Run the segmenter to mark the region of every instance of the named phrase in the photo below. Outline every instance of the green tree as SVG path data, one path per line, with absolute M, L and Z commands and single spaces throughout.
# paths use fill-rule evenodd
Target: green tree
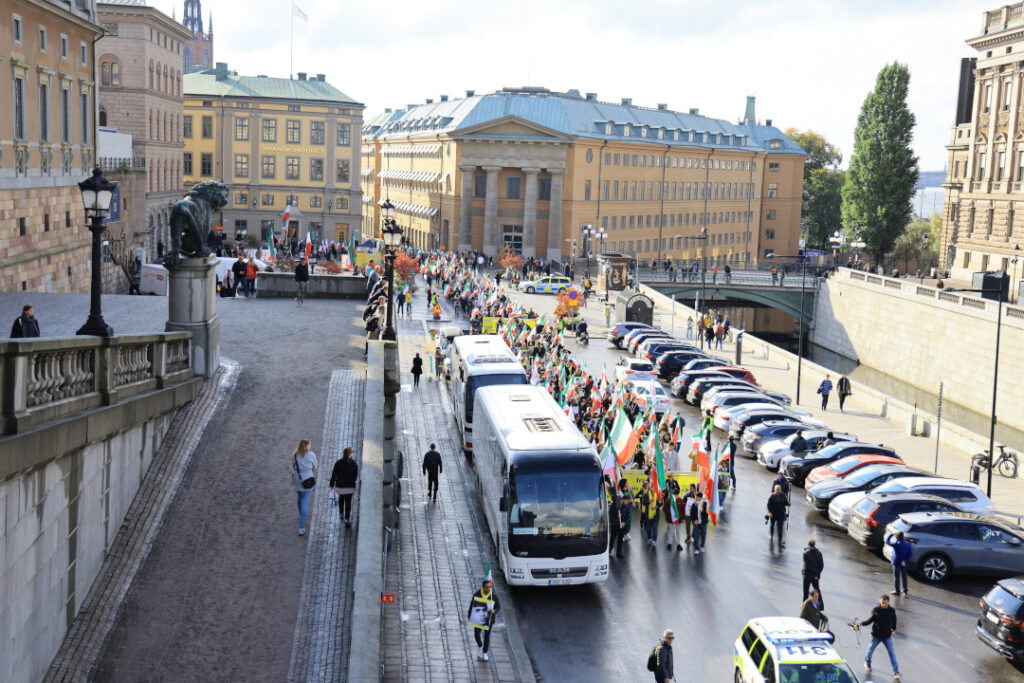
M 859 115 L 855 136 L 854 151 L 842 190 L 842 217 L 847 231 L 859 229 L 868 251 L 879 261 L 889 252 L 906 227 L 912 214 L 912 200 L 919 174 L 917 159 L 911 148 L 915 118 L 906 104 L 910 75 L 906 65 L 895 62 L 885 66 L 878 74 L 875 89 L 866 97 Z
M 910 221 L 901 235 L 895 240 L 892 252 L 893 258 L 898 269 L 899 261 L 903 261 L 903 272 L 909 272 L 911 262 L 915 261 L 919 262 L 919 267 L 926 272 L 931 267 L 937 265 L 939 244 L 942 222 L 938 214 L 933 214 L 932 219 L 916 218 Z
M 829 247 L 829 237 L 841 224 L 841 189 L 846 176 L 837 169 L 843 158 L 840 150 L 821 135 L 813 130 L 801 131 L 795 128 L 789 128 L 784 132 L 808 154 L 804 166 L 802 220 L 808 245 Z

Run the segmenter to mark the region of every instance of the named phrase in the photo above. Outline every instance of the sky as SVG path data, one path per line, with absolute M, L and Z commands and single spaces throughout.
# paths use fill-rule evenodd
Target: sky
M 509 86 L 541 86 L 557 91 L 596 92 L 602 101 L 618 102 L 624 96 L 645 107 L 664 102 L 677 111 L 697 107 L 702 114 L 735 122 L 742 116 L 747 95 L 757 96 L 757 115 L 781 128 L 814 129 L 840 148 L 846 165 L 853 150 L 854 129 L 861 105 L 882 66 L 896 60 L 908 65 L 911 73 L 909 104 L 917 119 L 914 144 L 921 171 L 942 171 L 946 164 L 945 148 L 954 119 L 960 59 L 976 54 L 963 41 L 980 33 L 983 11 L 1002 6 L 991 0 L 718 0 L 714 2 L 687 0 L 521 0 L 515 3 L 492 0 L 447 0 L 444 4 L 422 0 L 293 0 L 309 20 L 294 19 L 294 42 L 290 42 L 291 0 L 202 0 L 204 21 L 213 12 L 216 58 L 240 74 L 288 77 L 290 52 L 294 50 L 294 72 L 325 73 L 328 82 L 366 106 L 366 116 L 447 94 L 454 99 L 469 88 L 481 94 Z M 184 0 L 148 0 L 150 4 L 181 19 Z

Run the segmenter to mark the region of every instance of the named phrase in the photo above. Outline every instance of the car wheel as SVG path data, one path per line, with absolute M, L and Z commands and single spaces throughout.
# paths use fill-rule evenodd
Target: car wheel
M 531 294 L 535 293 L 535 288 L 531 286 L 532 287 L 527 287 L 526 290 L 527 293 Z
M 931 582 L 941 582 L 948 576 L 951 571 L 951 565 L 948 559 L 944 556 L 940 554 L 931 554 L 926 556 L 920 561 L 919 568 L 920 572 L 925 579 Z
M 736 668 L 734 677 L 735 683 L 744 683 L 744 678 L 743 680 L 742 674 L 739 668 Z

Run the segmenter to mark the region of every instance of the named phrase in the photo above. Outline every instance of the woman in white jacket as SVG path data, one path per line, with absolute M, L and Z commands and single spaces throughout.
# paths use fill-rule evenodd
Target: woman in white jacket
M 297 491 L 297 499 L 300 518 L 299 534 L 304 536 L 309 499 L 315 487 L 318 462 L 315 454 L 311 449 L 310 440 L 302 439 L 293 453 L 292 464 L 292 490 Z

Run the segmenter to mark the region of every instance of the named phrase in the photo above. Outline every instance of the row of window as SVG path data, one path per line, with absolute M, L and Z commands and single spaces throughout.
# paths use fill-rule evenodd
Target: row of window
M 604 152 L 604 164 L 608 166 L 661 167 L 664 162 L 665 167 L 678 168 L 728 170 L 751 172 L 756 171 L 757 161 L 727 160 L 701 157 L 666 156 Z M 778 170 L 778 163 L 774 163 L 775 169 L 769 170 Z
M 985 238 L 992 236 L 995 222 L 995 208 L 989 207 L 985 212 L 985 216 L 982 222 L 977 220 L 976 207 L 970 206 L 967 227 L 973 233 L 982 233 Z M 1014 237 L 1015 209 L 1011 206 L 1007 210 L 1005 228 L 1006 238 Z M 958 206 L 956 211 L 955 222 L 959 217 Z
M 643 228 L 676 227 L 750 222 L 753 218 L 753 211 L 732 211 L 726 212 L 656 214 L 649 214 L 622 216 L 602 216 L 601 221 L 602 229 L 609 230 Z M 774 220 L 773 212 L 769 220 Z M 712 234 L 711 239 L 716 239 Z
M 309 145 L 325 145 L 326 124 L 324 121 L 309 121 Z M 285 142 L 289 144 L 302 144 L 301 120 L 287 119 L 285 129 Z M 278 135 L 278 120 L 264 118 L 261 124 L 261 141 L 267 143 L 276 143 Z M 239 141 L 250 141 L 250 118 L 239 117 L 234 119 L 234 140 Z M 339 122 L 336 129 L 336 146 L 351 146 L 351 124 Z M 201 138 L 206 139 L 213 139 L 213 117 L 205 115 L 201 117 Z M 183 117 L 183 136 L 187 139 L 193 138 L 193 116 L 188 114 Z
M 517 200 L 522 198 L 523 187 L 522 178 L 518 176 L 508 176 L 506 180 L 505 194 L 504 198 Z M 538 201 L 550 201 L 551 189 L 551 177 L 538 177 Z M 486 174 L 476 174 L 474 177 L 474 196 L 478 198 L 486 198 L 487 184 L 486 182 L 487 178 Z
M 1000 100 L 995 105 L 1005 112 L 1009 111 L 1012 105 L 1012 80 L 1006 79 L 1000 85 Z M 985 84 L 984 97 L 982 103 L 982 113 L 989 113 L 993 106 L 993 83 Z
M 754 197 L 755 183 L 698 182 L 612 181 L 604 180 L 601 197 L 605 201 L 665 201 L 750 199 Z M 778 194 L 778 183 L 766 183 L 766 194 L 767 198 L 776 198 Z M 585 180 L 584 199 L 590 200 L 590 182 Z
M 51 120 L 52 109 L 50 76 L 40 73 L 39 78 L 37 107 L 38 111 L 38 140 L 42 142 L 53 142 L 58 141 L 64 144 L 71 144 L 72 116 L 72 88 L 70 80 L 62 80 L 57 93 L 58 109 L 57 129 L 56 136 Z M 26 86 L 25 78 L 20 75 L 15 75 L 13 85 L 13 117 L 14 139 L 21 141 L 28 140 L 28 132 Z M 79 103 L 82 144 L 88 144 L 90 139 L 90 104 L 89 93 L 83 85 L 79 95 Z
M 1005 172 L 1006 160 L 1006 153 L 1000 150 L 995 157 L 997 162 L 991 179 L 996 182 L 1000 182 L 1004 180 L 1004 176 L 1008 179 Z M 987 152 L 979 152 L 977 162 L 975 177 L 976 181 L 982 181 L 986 180 L 988 173 L 987 165 L 988 159 Z M 1018 153 L 1018 164 L 1016 172 L 1016 182 L 1024 182 L 1024 150 Z M 957 160 L 954 165 L 954 178 L 959 177 L 961 172 L 961 164 Z M 963 165 L 963 171 L 966 176 L 967 170 L 967 165 L 966 160 Z
M 19 14 L 12 14 L 12 36 L 14 44 L 23 45 L 25 41 L 23 20 Z M 38 29 L 36 50 L 41 53 L 46 53 L 48 49 L 48 32 L 45 26 L 40 25 Z M 63 62 L 69 60 L 69 43 L 68 36 L 62 33 L 59 37 L 59 43 L 60 57 Z M 88 49 L 85 41 L 80 41 L 80 66 L 87 66 L 88 58 Z
M 349 211 L 349 198 L 344 195 L 338 195 L 332 200 L 328 200 L 327 204 L 328 210 Z M 249 193 L 244 191 L 237 191 L 234 196 L 234 205 L 249 207 Z M 324 197 L 320 195 L 309 195 L 308 200 L 308 208 L 315 209 L 322 209 L 324 205 Z M 277 197 L 272 193 L 261 193 L 260 202 L 263 206 L 273 206 Z M 286 195 L 284 199 L 286 205 L 299 206 L 299 198 L 295 195 Z M 256 208 L 257 201 L 254 197 L 252 208 Z
M 59 228 L 61 227 L 56 220 L 51 220 L 51 213 L 43 213 L 43 232 L 48 232 L 53 228 Z M 23 237 L 28 235 L 28 219 L 24 216 L 18 217 L 19 236 Z M 69 229 L 73 228 L 70 212 L 64 212 L 64 228 Z
M 277 170 L 277 157 L 273 155 L 262 155 L 260 161 L 260 179 L 275 179 Z M 250 154 L 234 154 L 234 178 L 250 178 Z M 285 179 L 298 181 L 302 180 L 300 171 L 301 157 L 289 156 L 284 158 Z M 309 174 L 307 180 L 313 182 L 322 182 L 324 178 L 324 159 L 312 157 L 309 161 Z M 350 179 L 350 160 L 336 160 L 335 175 L 335 182 L 347 183 Z M 199 175 L 205 177 L 213 177 L 213 153 L 201 153 Z M 184 176 L 194 175 L 193 152 L 184 152 Z
M 659 250 L 659 239 L 613 241 L 608 244 L 610 252 L 634 253 L 655 252 Z M 700 240 L 681 236 L 661 238 L 661 251 L 676 249 L 688 249 L 700 246 Z M 744 259 L 749 261 L 749 252 L 735 252 L 728 255 L 722 254 L 708 257 L 711 262 L 736 262 Z M 750 240 L 737 239 L 732 241 L 726 241 L 725 243 L 749 242 Z M 746 237 L 751 236 L 747 232 Z

